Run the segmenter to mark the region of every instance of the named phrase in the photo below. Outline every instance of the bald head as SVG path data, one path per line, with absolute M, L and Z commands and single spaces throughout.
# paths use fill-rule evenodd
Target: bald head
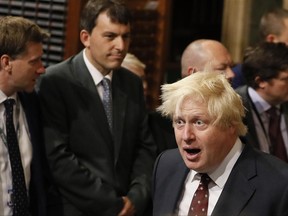
M 220 72 L 225 74 L 227 79 L 231 81 L 234 76 L 232 69 L 231 71 L 232 62 L 231 57 L 228 51 L 224 46 L 224 45 L 219 42 L 214 40 L 201 39 L 193 42 L 188 45 L 184 51 L 182 55 L 181 62 L 181 73 L 183 78 L 195 72 L 200 71 L 207 69 Z

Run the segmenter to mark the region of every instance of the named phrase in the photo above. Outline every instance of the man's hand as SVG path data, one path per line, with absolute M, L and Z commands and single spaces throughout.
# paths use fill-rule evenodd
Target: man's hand
M 122 198 L 124 202 L 124 206 L 120 213 L 119 212 L 118 216 L 134 216 L 135 214 L 135 209 L 132 203 L 129 199 L 128 197 L 122 197 Z

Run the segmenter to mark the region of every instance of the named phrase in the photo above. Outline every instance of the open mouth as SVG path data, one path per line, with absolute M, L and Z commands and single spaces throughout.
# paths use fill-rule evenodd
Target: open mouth
M 185 149 L 185 151 L 189 154 L 198 154 L 200 151 L 200 149 Z

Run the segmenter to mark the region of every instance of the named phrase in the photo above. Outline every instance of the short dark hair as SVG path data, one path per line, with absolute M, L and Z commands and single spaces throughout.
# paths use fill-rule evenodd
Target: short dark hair
M 102 12 L 107 11 L 107 14 L 109 18 L 110 18 L 112 22 L 117 23 L 128 25 L 130 22 L 131 16 L 130 12 L 122 0 L 89 0 L 85 6 L 82 12 L 80 22 L 80 29 L 84 29 L 90 33 L 91 33 L 94 27 L 96 26 L 98 17 Z
M 12 16 L 5 16 L 0 18 L 0 56 L 6 54 L 10 56 L 11 58 L 15 58 L 26 51 L 28 41 L 29 42 L 40 42 L 42 43 L 45 38 L 49 37 L 49 34 L 43 30 L 36 24 L 28 19 L 22 17 Z
M 265 41 L 265 38 L 270 34 L 274 34 L 278 36 L 281 34 L 284 24 L 283 20 L 287 18 L 288 18 L 288 10 L 287 10 L 283 8 L 272 8 L 264 13 L 261 18 L 259 26 L 259 31 L 260 37 L 262 41 Z
M 267 81 L 278 76 L 281 71 L 288 71 L 288 46 L 284 43 L 278 43 L 262 42 L 254 47 L 250 47 L 245 51 L 243 64 L 242 67 L 242 71 L 248 85 L 255 89 L 259 87 L 257 82 L 254 80 L 258 76 L 262 81 Z

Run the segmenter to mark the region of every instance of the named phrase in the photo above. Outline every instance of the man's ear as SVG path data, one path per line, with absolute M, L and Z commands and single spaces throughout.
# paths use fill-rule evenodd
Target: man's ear
M 82 43 L 85 47 L 90 47 L 90 34 L 85 30 L 81 30 L 80 35 L 80 39 Z
M 276 35 L 272 34 L 268 34 L 266 37 L 266 40 L 267 42 L 271 42 L 275 43 L 279 42 L 279 41 Z
M 188 76 L 198 71 L 196 67 L 193 67 L 189 66 L 188 69 L 188 73 L 187 71 Z
M 1 56 L 0 59 L 0 64 L 1 70 L 5 70 L 9 72 L 11 72 L 12 68 L 11 62 L 10 61 L 10 57 L 7 55 L 5 54 Z
M 267 82 L 263 80 L 258 76 L 255 77 L 255 82 L 259 88 L 263 89 L 264 88 L 265 88 Z

